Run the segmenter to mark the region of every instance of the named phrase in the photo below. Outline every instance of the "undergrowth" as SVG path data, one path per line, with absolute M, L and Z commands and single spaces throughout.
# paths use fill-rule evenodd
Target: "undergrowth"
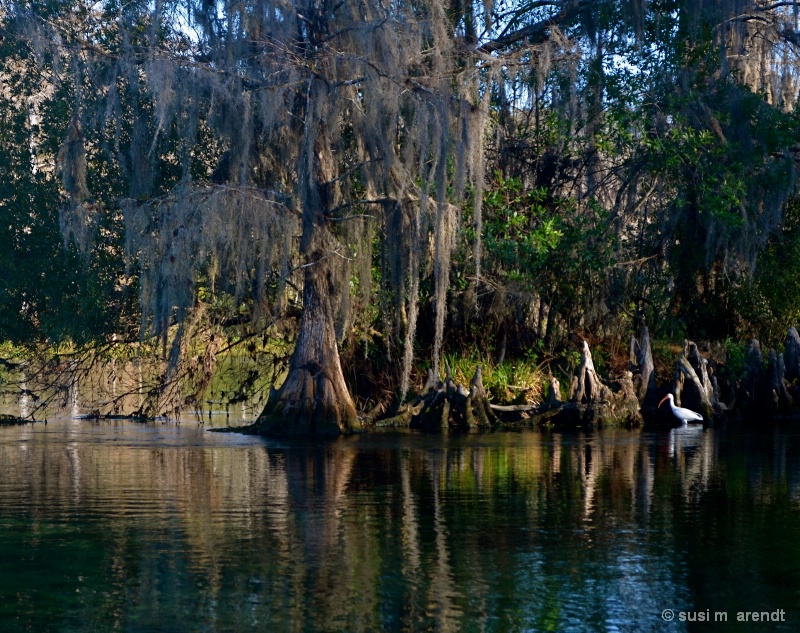
M 542 400 L 544 388 L 547 383 L 547 378 L 544 370 L 531 359 L 522 359 L 506 360 L 498 365 L 479 353 L 474 353 L 467 355 L 449 355 L 445 357 L 451 368 L 454 380 L 468 386 L 478 366 L 482 368 L 483 383 L 490 401 L 497 402 L 507 402 L 517 404 L 537 404 Z

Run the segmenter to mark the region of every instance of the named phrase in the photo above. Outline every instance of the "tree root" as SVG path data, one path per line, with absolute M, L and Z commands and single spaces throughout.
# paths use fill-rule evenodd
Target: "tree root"
M 431 369 L 422 395 L 403 405 L 394 417 L 376 423 L 382 427 L 406 427 L 425 431 L 448 430 L 493 429 L 501 425 L 487 398 L 483 384 L 481 368 L 477 368 L 468 390 L 452 378 L 450 365 L 446 363 L 446 376 L 444 382 L 437 380 Z
M 569 400 L 565 402 L 559 402 L 553 396 L 530 420 L 535 424 L 545 424 L 564 427 L 599 428 L 613 426 L 637 427 L 642 421 L 631 372 L 627 371 L 617 383 L 607 384 L 601 380 L 595 369 L 588 343 L 583 341 L 581 361 L 573 377 Z

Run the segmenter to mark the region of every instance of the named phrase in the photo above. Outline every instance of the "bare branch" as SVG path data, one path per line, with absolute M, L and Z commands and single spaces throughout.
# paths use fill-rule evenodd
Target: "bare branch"
M 574 18 L 583 11 L 605 3 L 610 0 L 578 0 L 574 2 L 564 2 L 561 9 L 553 15 L 534 23 L 521 28 L 511 33 L 504 35 L 484 44 L 477 49 L 479 53 L 489 54 L 511 46 L 522 40 L 526 40 L 531 44 L 539 43 L 547 39 L 550 29 L 563 24 Z

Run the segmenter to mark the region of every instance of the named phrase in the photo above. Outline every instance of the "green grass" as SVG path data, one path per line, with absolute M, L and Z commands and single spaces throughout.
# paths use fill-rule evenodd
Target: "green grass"
M 472 354 L 468 356 L 454 356 L 446 355 L 445 359 L 450 365 L 455 381 L 468 386 L 478 366 L 482 369 L 484 386 L 490 400 L 494 402 L 537 403 L 541 401 L 546 380 L 546 375 L 532 359 L 516 359 L 497 364 L 485 357 L 478 354 Z

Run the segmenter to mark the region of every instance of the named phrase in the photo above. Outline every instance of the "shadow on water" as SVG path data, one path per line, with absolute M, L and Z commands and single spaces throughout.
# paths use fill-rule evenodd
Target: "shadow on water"
M 229 434 L 208 433 L 196 424 L 150 425 L 72 420 L 0 429 L 0 629 L 47 631 L 423 631 L 694 631 L 679 615 L 727 612 L 726 630 L 798 630 L 800 584 L 800 435 L 780 432 L 746 436 L 689 426 L 664 432 L 610 431 L 584 435 L 541 432 L 432 437 L 412 434 L 377 434 L 345 438 L 325 444 L 288 444 Z M 736 612 L 785 610 L 785 622 L 736 623 Z M 663 609 L 674 609 L 676 619 L 668 624 L 661 619 Z

